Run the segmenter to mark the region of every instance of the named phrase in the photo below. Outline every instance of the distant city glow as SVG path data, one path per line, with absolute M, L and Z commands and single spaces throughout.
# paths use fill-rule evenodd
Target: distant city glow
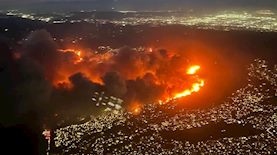
M 103 20 L 105 19 L 95 19 L 93 16 L 89 18 L 73 18 L 74 14 L 73 13 L 65 14 L 62 16 L 58 14 L 53 14 L 46 16 L 42 16 L 34 13 L 26 14 L 28 13 L 23 13 L 17 10 L 10 10 L 6 12 L 6 15 L 13 16 L 17 16 L 22 18 L 26 18 L 32 20 L 38 20 L 55 24 L 59 24 L 67 22 L 74 23 L 87 22 L 92 23 L 96 22 L 100 24 L 111 23 L 124 26 L 127 25 L 141 25 L 145 24 L 158 25 L 167 25 L 176 24 L 188 26 L 193 26 L 199 29 L 209 29 L 229 31 L 232 30 L 248 30 L 272 32 L 277 32 L 277 22 L 276 13 L 271 10 L 257 10 L 253 12 L 247 11 L 224 11 L 211 14 L 199 15 L 194 15 L 193 13 L 179 12 L 168 12 L 167 11 L 168 15 L 156 15 L 160 12 L 142 12 L 130 11 L 126 12 L 118 11 L 128 16 L 121 19 Z M 145 13 L 148 15 L 143 15 Z

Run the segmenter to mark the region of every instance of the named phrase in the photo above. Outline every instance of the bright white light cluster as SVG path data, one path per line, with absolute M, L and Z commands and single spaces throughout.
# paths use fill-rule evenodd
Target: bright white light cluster
M 49 22 L 54 24 L 71 23 L 75 23 L 86 22 L 91 23 L 104 24 L 111 23 L 124 26 L 129 25 L 141 25 L 148 24 L 156 26 L 157 25 L 183 25 L 196 28 L 203 29 L 211 29 L 228 31 L 233 30 L 249 30 L 271 32 L 277 32 L 277 19 L 275 11 L 269 10 L 245 11 L 226 11 L 214 13 L 204 13 L 197 15 L 200 13 L 176 12 L 159 12 L 162 14 L 157 14 L 157 12 L 120 12 L 124 14 L 122 18 L 112 19 L 99 19 L 95 18 L 94 14 L 95 13 L 91 12 L 91 17 L 86 17 L 84 18 L 77 15 L 74 19 L 75 13 L 64 13 L 56 14 L 58 13 L 48 14 L 24 13 L 17 10 L 10 10 L 6 12 L 6 15 L 13 16 L 35 20 L 39 20 L 45 22 Z
M 117 98 L 113 96 L 108 96 L 104 94 L 106 93 L 102 92 L 100 93 L 98 92 L 94 92 L 92 99 L 92 102 L 98 107 L 104 107 L 105 109 L 105 111 L 119 110 L 122 109 L 123 100 L 119 98 Z
M 270 14 L 261 14 L 257 12 L 249 12 L 245 11 L 241 12 L 231 11 L 226 11 L 224 12 L 220 12 L 215 14 L 211 14 L 199 16 L 190 15 L 178 16 L 156 16 L 140 17 L 142 18 L 136 17 L 130 17 L 119 20 L 112 21 L 113 23 L 123 25 L 140 25 L 144 24 L 163 25 L 168 25 L 175 24 L 179 25 L 192 26 L 201 29 L 211 29 L 228 31 L 231 30 L 244 30 L 269 31 L 277 31 L 277 19 L 274 13 Z
M 276 99 L 276 94 L 277 88 L 276 84 L 277 80 L 277 73 L 276 66 L 270 68 L 266 61 L 257 59 L 249 68 L 249 83 L 244 87 L 234 92 L 228 100 L 217 106 L 204 110 L 178 110 L 174 104 L 166 105 L 162 105 L 154 104 L 146 105 L 140 115 L 134 116 L 127 112 L 111 113 L 101 116 L 83 124 L 70 126 L 56 130 L 55 145 L 63 152 L 71 154 L 113 154 L 117 155 L 128 154 L 136 154 L 140 155 L 151 154 L 173 154 L 171 155 L 185 154 L 277 154 L 277 149 L 276 145 L 277 137 L 277 106 L 271 103 L 266 102 L 271 99 Z M 216 139 L 200 140 L 196 142 L 191 142 L 181 135 L 171 138 L 166 137 L 176 132 L 198 129 L 211 124 L 217 124 L 222 123 L 229 125 L 238 125 L 245 128 L 250 126 L 253 129 L 259 131 L 258 133 L 243 136 L 223 137 Z M 193 137 L 198 135 L 188 135 Z M 223 128 L 222 133 L 226 132 Z

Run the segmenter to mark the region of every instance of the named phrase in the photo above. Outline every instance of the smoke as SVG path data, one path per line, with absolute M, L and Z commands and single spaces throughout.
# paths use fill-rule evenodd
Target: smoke
M 121 77 L 121 75 L 116 72 L 109 72 L 107 73 L 106 73 L 104 77 L 102 79 L 104 83 L 106 92 L 113 95 L 117 97 L 121 97 L 127 92 L 127 88 L 125 80 Z
M 156 101 L 162 97 L 166 92 L 167 84 L 170 79 L 180 78 L 180 76 L 175 73 L 173 74 L 174 70 L 182 70 L 182 74 L 184 73 L 184 69 L 185 63 L 184 59 L 180 59 L 179 66 L 175 66 L 176 62 L 171 61 L 176 61 L 174 57 L 169 55 L 174 55 L 174 53 L 170 53 L 165 50 L 150 50 L 152 51 L 134 49 L 127 47 L 123 47 L 114 51 L 116 54 L 111 57 L 100 65 L 96 67 L 96 71 L 101 70 L 104 74 L 102 77 L 102 79 L 106 92 L 114 96 L 123 98 L 126 103 L 131 103 L 136 101 L 143 103 L 150 103 Z M 175 75 L 175 78 L 171 77 Z M 177 69 L 177 67 L 181 67 Z
M 91 102 L 91 99 L 93 92 L 103 90 L 102 86 L 96 83 L 94 83 L 83 74 L 81 73 L 77 73 L 69 77 L 70 83 L 71 81 L 72 87 L 70 89 L 63 85 L 59 85 L 59 87 L 55 87 L 54 91 L 52 94 L 52 101 L 56 106 L 55 111 L 68 111 L 71 113 L 75 113 L 75 114 L 82 111 L 82 109 L 84 113 L 84 109 L 92 109 L 92 112 L 97 110 L 94 107 Z
M 41 69 L 39 65 L 38 67 L 35 62 L 34 62 L 29 59 L 22 58 L 22 59 L 17 62 L 18 66 L 18 72 L 20 79 L 17 81 L 19 82 L 16 88 L 15 89 L 15 94 L 19 104 L 18 108 L 18 112 L 23 113 L 27 112 L 30 110 L 34 110 L 42 112 L 44 107 L 48 106 L 48 105 L 52 90 L 52 87 L 51 82 L 46 80 L 45 77 L 44 73 Z
M 50 75 L 50 70 L 55 69 L 47 64 L 47 55 L 46 51 L 50 50 L 50 53 L 54 51 L 53 44 L 50 44 L 49 40 L 50 36 L 44 31 L 40 31 L 31 33 L 27 40 L 23 44 L 23 48 L 21 49 L 21 53 L 15 53 L 14 51 L 10 50 L 10 46 L 7 42 L 1 41 L 0 47 L 1 52 L 0 67 L 0 83 L 1 114 L 5 115 L 1 119 L 1 124 L 7 125 L 11 125 L 19 122 L 24 121 L 22 116 L 28 115 L 30 113 L 37 113 L 40 120 L 49 108 L 47 107 L 49 103 L 52 90 L 52 86 L 51 81 L 47 80 L 47 76 Z M 53 54 L 49 54 L 52 56 L 48 59 L 53 59 Z M 41 51 L 45 52 L 43 55 Z M 50 68 L 48 71 L 48 66 Z M 38 40 L 37 42 L 34 40 Z M 20 55 L 18 58 L 18 54 Z
M 49 81 L 53 80 L 53 76 L 55 76 L 60 64 L 60 52 L 57 51 L 57 47 L 53 40 L 52 36 L 47 31 L 43 30 L 38 30 L 31 33 L 24 42 L 23 45 L 23 51 L 22 56 L 27 59 L 29 59 L 38 67 L 40 67 L 45 76 Z
M 123 47 L 118 49 L 114 50 L 115 54 L 111 57 L 105 61 L 101 62 L 101 64 L 97 66 L 96 70 L 101 72 L 105 74 L 112 71 L 117 72 L 122 75 L 124 75 L 122 77 L 127 80 L 128 79 L 135 79 L 138 77 L 142 77 L 149 72 L 156 72 L 156 71 L 160 66 L 169 61 L 169 56 L 166 50 L 158 50 L 151 52 L 145 50 L 141 50 L 135 49 L 128 47 Z
M 145 64 L 149 61 L 147 56 L 144 54 L 138 52 L 127 47 L 122 47 L 124 48 L 119 49 L 118 54 L 113 57 L 112 60 L 114 62 L 111 67 L 112 70 L 118 71 L 118 72 L 126 77 L 133 79 L 144 74 L 145 72 L 146 67 Z
M 52 36 L 45 30 L 38 30 L 31 33 L 23 42 L 22 46 L 15 51 L 10 51 L 8 47 L 3 46 L 5 52 L 1 54 L 7 59 L 0 59 L 0 74 L 6 75 L 1 78 L 1 94 L 5 94 L 2 98 L 10 95 L 9 100 L 13 100 L 13 105 L 10 107 L 16 114 L 21 115 L 33 111 L 37 112 L 42 118 L 44 118 L 55 113 L 74 114 L 80 113 L 81 114 L 88 110 L 92 113 L 97 113 L 97 108 L 91 103 L 91 97 L 94 92 L 100 92 L 123 99 L 126 105 L 134 102 L 147 103 L 155 102 L 169 95 L 168 90 L 177 89 L 173 86 L 186 82 L 187 78 L 184 74 L 188 64 L 186 58 L 179 53 L 162 50 L 153 50 L 124 47 L 117 49 L 113 49 L 104 53 L 97 53 L 90 51 L 75 49 L 59 49 L 57 44 L 53 40 Z
M 126 95 L 125 96 L 125 100 L 130 103 L 137 101 L 137 102 L 144 103 L 152 103 L 160 99 L 163 94 L 164 94 L 165 90 L 165 86 L 159 85 L 154 82 L 157 80 L 155 76 L 153 74 L 149 73 L 148 73 L 142 78 L 138 78 L 135 80 L 128 80 L 127 83 L 128 90 Z
M 1 123 L 6 124 L 9 122 L 11 122 L 15 121 L 15 110 L 14 110 L 16 106 L 14 103 L 15 103 L 15 99 L 13 95 L 13 89 L 15 88 L 16 84 L 17 83 L 14 83 L 16 75 L 14 72 L 15 68 L 15 63 L 13 60 L 12 55 L 7 42 L 3 39 L 0 38 L 0 88 L 0 97 L 1 101 L 0 108 L 0 116 L 1 114 L 0 121 Z

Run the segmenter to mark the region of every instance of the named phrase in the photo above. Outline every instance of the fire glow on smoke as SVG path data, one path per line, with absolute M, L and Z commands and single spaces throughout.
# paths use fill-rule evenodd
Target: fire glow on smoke
M 160 100 L 158 101 L 160 105 L 162 105 L 170 102 L 170 101 L 185 97 L 197 92 L 199 92 L 202 87 L 204 87 L 205 83 L 204 79 L 200 78 L 197 74 L 197 71 L 200 70 L 201 67 L 198 65 L 195 65 L 191 66 L 187 69 L 186 74 L 190 76 L 194 76 L 192 77 L 195 78 L 196 82 L 192 83 L 191 88 L 188 88 L 184 90 L 174 94 L 173 95 L 169 97 L 164 100 Z M 137 115 L 141 112 L 141 108 L 138 103 L 131 105 L 131 111 L 133 115 Z
M 198 65 L 194 65 L 188 68 L 186 73 L 189 75 L 194 76 L 195 76 L 196 80 L 196 82 L 192 83 L 192 84 L 191 88 L 187 89 L 184 90 L 178 93 L 174 94 L 174 96 L 170 97 L 165 100 L 165 102 L 168 102 L 172 100 L 188 96 L 192 94 L 192 93 L 199 92 L 202 87 L 203 87 L 205 82 L 204 83 L 204 79 L 199 78 L 196 74 L 197 72 L 200 68 L 200 66 Z M 162 103 L 162 101 L 159 102 Z
M 146 95 L 146 97 L 151 98 L 151 102 L 158 102 L 161 104 L 167 103 L 174 100 L 188 96 L 201 90 L 205 83 L 204 79 L 199 77 L 198 73 L 201 68 L 199 65 L 189 65 L 185 63 L 186 58 L 182 56 L 177 52 L 160 51 L 155 49 L 149 48 L 152 50 L 138 51 L 131 49 L 118 49 L 117 51 L 109 52 L 105 52 L 100 54 L 71 48 L 69 49 L 60 49 L 61 54 L 70 56 L 66 63 L 63 63 L 59 70 L 60 76 L 52 83 L 57 86 L 61 84 L 70 86 L 69 77 L 78 72 L 83 73 L 87 78 L 93 82 L 112 89 L 122 90 L 122 96 L 125 101 L 131 103 L 135 102 L 142 103 L 145 102 L 138 100 L 146 98 L 139 95 L 135 90 L 142 94 L 141 90 L 149 91 L 153 89 L 153 92 L 160 92 L 155 98 L 150 96 L 156 93 L 149 92 L 150 97 Z M 137 111 L 134 113 L 139 113 L 141 107 L 137 107 L 133 111 Z M 119 74 L 108 74 L 115 71 Z M 112 81 L 109 84 L 108 80 L 116 80 L 116 82 Z M 108 85 L 113 85 L 114 83 L 116 87 L 111 87 Z M 129 96 L 134 96 L 130 100 Z M 140 88 L 141 83 L 144 87 Z M 124 86 L 126 90 L 122 89 Z M 105 77 L 106 75 L 111 75 L 109 76 Z

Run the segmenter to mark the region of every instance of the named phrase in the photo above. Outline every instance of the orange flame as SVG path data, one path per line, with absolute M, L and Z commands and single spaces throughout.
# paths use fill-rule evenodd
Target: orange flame
M 199 80 L 199 82 L 195 83 L 194 82 L 191 89 L 187 89 L 180 93 L 176 94 L 173 98 L 173 99 L 177 99 L 179 98 L 188 96 L 195 92 L 196 92 L 200 91 L 201 87 L 205 86 L 204 85 L 204 80 Z
M 170 97 L 166 99 L 164 103 L 166 103 L 172 100 L 173 100 L 184 97 L 191 95 L 192 93 L 199 92 L 202 87 L 203 87 L 205 83 L 203 79 L 199 79 L 198 76 L 194 76 L 197 78 L 197 82 L 193 83 L 191 88 L 190 89 L 186 89 L 181 92 L 174 94 L 173 97 Z M 196 65 L 194 65 L 187 69 L 187 75 L 195 75 L 200 68 L 200 66 Z M 160 101 L 159 100 L 159 104 L 161 104 L 164 102 Z
M 200 68 L 201 67 L 197 65 L 193 65 L 195 66 L 191 66 L 187 71 L 187 74 L 190 75 L 194 75 Z
M 59 51 L 66 54 L 73 54 L 73 56 L 69 63 L 66 62 L 60 69 L 59 73 L 53 82 L 54 86 L 60 86 L 65 87 L 70 89 L 72 87 L 68 78 L 72 75 L 78 72 L 82 72 L 92 81 L 96 83 L 103 84 L 101 77 L 105 72 L 106 66 L 102 66 L 104 71 L 99 72 L 97 66 L 99 64 L 103 62 L 109 62 L 113 61 L 114 53 L 109 52 L 102 54 L 95 53 L 86 51 L 82 51 L 74 48 L 69 48 L 67 49 L 60 49 Z M 191 95 L 196 92 L 199 92 L 205 83 L 204 79 L 199 78 L 197 74 L 201 67 L 198 65 L 192 65 L 185 71 L 186 75 L 191 77 L 192 81 L 191 82 L 191 86 L 187 88 L 184 88 L 184 85 L 177 85 L 185 80 L 181 79 L 185 76 L 182 74 L 180 74 L 180 77 L 171 77 L 171 72 L 165 74 L 169 75 L 169 80 L 164 83 L 163 78 L 168 76 L 162 76 L 156 75 L 154 81 L 158 85 L 165 84 L 168 89 L 163 95 L 158 103 L 162 105 L 162 104 L 167 103 L 173 100 Z M 129 111 L 135 114 L 140 114 L 142 107 L 135 104 Z M 152 68 L 146 71 L 154 74 L 155 76 L 156 72 L 155 69 Z M 179 69 L 183 70 L 183 66 L 179 66 L 177 74 L 179 73 Z M 153 52 L 153 48 L 148 48 L 149 53 Z M 133 79 L 129 75 L 128 79 Z M 141 66 L 141 63 L 137 64 Z M 142 70 L 143 72 L 146 70 Z
M 138 102 L 134 102 L 132 103 L 131 103 L 129 107 L 129 111 L 134 115 L 139 115 L 141 112 L 143 108 L 142 104 L 141 104 Z
M 69 59 L 63 60 L 60 66 L 59 67 L 59 71 L 57 75 L 55 77 L 52 82 L 53 86 L 57 87 L 61 87 L 72 88 L 71 83 L 69 79 L 69 77 L 79 72 L 83 74 L 90 80 L 96 83 L 101 84 L 103 83 L 99 75 L 92 72 L 93 70 L 93 65 L 95 65 L 97 61 L 98 60 L 91 60 L 86 58 L 92 58 L 93 54 L 91 53 L 86 52 L 88 51 L 72 48 L 66 48 L 57 50 L 63 54 L 72 54 L 72 56 L 74 56 Z M 91 64 L 94 63 L 95 61 L 95 64 Z
M 192 84 L 192 88 L 184 90 L 185 91 L 175 94 L 176 95 L 172 98 L 175 99 L 191 95 L 192 93 L 200 91 L 201 87 L 205 86 L 204 85 L 204 80 L 202 79 L 198 79 L 198 82 Z M 200 69 L 200 66 L 196 65 L 193 66 L 190 67 L 190 69 L 189 67 L 186 73 L 189 75 L 193 75 L 197 73 L 196 72 Z
M 74 61 L 74 64 L 77 64 L 83 61 L 82 52 L 82 51 L 74 49 L 60 49 L 59 51 L 63 52 L 64 53 L 70 52 L 74 53 L 77 57 L 77 60 Z

